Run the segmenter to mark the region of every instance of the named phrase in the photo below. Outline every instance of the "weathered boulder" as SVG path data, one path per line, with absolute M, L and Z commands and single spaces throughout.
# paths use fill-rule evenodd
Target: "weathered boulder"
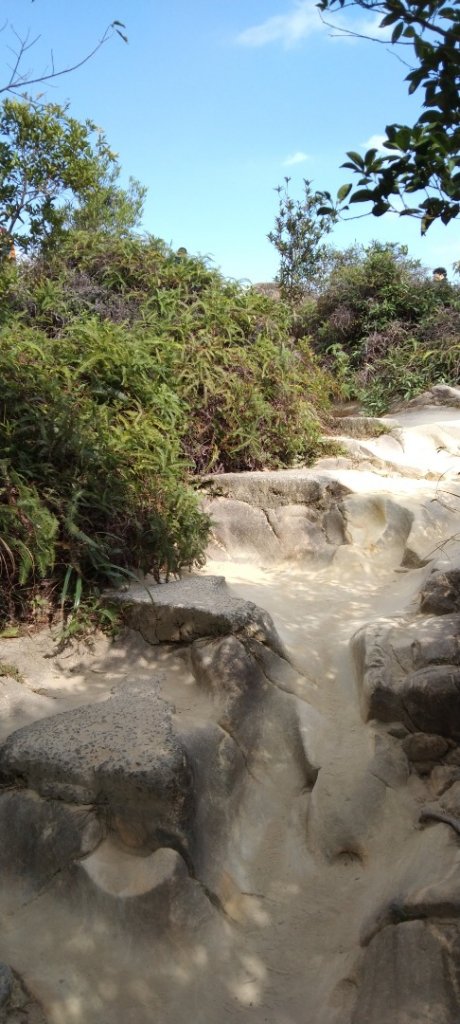
M 410 761 L 415 762 L 437 761 L 447 753 L 449 745 L 446 739 L 442 736 L 420 732 L 408 734 L 403 740 L 402 745 L 405 753 Z
M 338 772 L 333 753 L 323 764 L 312 792 L 308 808 L 307 835 L 311 848 L 320 852 L 329 862 L 346 855 L 359 860 L 365 860 L 373 831 L 380 828 L 388 788 L 394 789 L 406 783 L 408 775 L 407 761 L 398 742 L 390 737 L 375 736 L 369 748 L 356 758 L 352 770 L 348 769 L 347 774 Z
M 383 884 L 374 893 L 375 904 L 362 921 L 360 937 L 361 945 L 368 946 L 377 934 L 388 925 L 421 918 L 455 919 L 460 917 L 460 890 L 459 881 L 460 853 L 454 829 L 444 820 L 431 814 L 435 804 L 428 804 L 417 810 L 419 820 L 407 836 L 397 858 L 388 862 L 389 868 L 382 880 Z
M 203 479 L 202 485 L 206 494 L 204 506 L 212 521 L 212 533 L 207 557 L 224 559 L 262 561 L 266 566 L 283 560 L 296 561 L 315 559 L 328 562 L 333 556 L 335 547 L 346 543 L 344 519 L 341 508 L 342 497 L 349 491 L 344 486 L 311 470 L 294 470 L 224 474 Z
M 428 578 L 422 590 L 420 602 L 421 611 L 428 614 L 441 615 L 460 611 L 460 568 L 444 571 L 434 571 Z
M 458 975 L 460 956 L 460 931 L 456 926 L 436 925 L 420 920 L 414 920 L 387 927 L 377 934 L 365 953 L 358 981 L 358 998 L 350 1024 L 451 1024 L 460 1018 L 460 1004 L 455 979 Z
M 154 687 L 124 685 L 108 701 L 67 711 L 18 730 L 10 736 L 0 750 L 0 777 L 4 782 L 25 784 L 43 796 L 72 803 L 96 805 L 111 827 L 122 835 L 123 841 L 135 846 L 157 845 L 162 835 L 184 842 L 193 814 L 194 798 L 192 769 L 183 746 L 172 726 L 170 705 L 160 698 Z
M 434 406 L 446 406 L 452 408 L 460 408 L 460 389 L 444 384 L 438 384 L 432 386 L 429 390 L 419 395 L 407 402 L 397 403 L 393 406 L 392 411 L 398 411 L 402 409 L 420 408 Z
M 456 728 L 446 731 L 445 714 L 441 716 L 444 724 L 438 729 L 439 713 L 429 713 L 429 704 L 446 708 L 446 702 L 455 697 L 457 683 L 456 666 L 460 666 L 460 615 L 419 618 L 411 620 L 382 620 L 358 631 L 352 639 L 352 648 L 356 664 L 363 717 L 367 720 L 374 718 L 383 722 L 403 722 L 410 731 L 438 733 L 444 736 L 456 736 Z M 414 710 L 416 704 L 419 710 Z
M 212 532 L 207 551 L 207 557 L 224 560 L 237 558 L 238 560 L 257 561 L 262 557 L 265 565 L 278 562 L 282 556 L 280 542 L 264 511 L 260 508 L 244 502 L 224 497 L 217 497 L 204 502 L 203 509 L 211 516 Z
M 146 641 L 153 644 L 189 642 L 202 637 L 213 637 L 234 634 L 243 640 L 256 639 L 284 656 L 285 652 L 270 615 L 252 603 L 233 596 L 223 577 L 201 577 L 195 576 L 155 586 L 136 584 L 124 590 L 110 592 L 109 599 L 121 609 L 124 620 L 129 627 L 138 630 Z
M 373 557 L 383 556 L 387 560 L 389 552 L 395 552 L 398 559 L 402 559 L 413 521 L 413 515 L 410 510 L 385 495 L 352 494 L 344 499 L 343 506 L 346 523 L 347 536 L 352 544 L 368 550 Z
M 451 665 L 439 665 L 433 664 L 407 676 L 400 689 L 403 712 L 415 730 L 460 739 L 460 667 Z

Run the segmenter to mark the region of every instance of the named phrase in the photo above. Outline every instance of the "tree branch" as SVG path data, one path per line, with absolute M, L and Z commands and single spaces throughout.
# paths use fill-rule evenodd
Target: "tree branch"
M 31 77 L 29 72 L 24 75 L 19 74 L 20 65 L 25 53 L 40 39 L 39 35 L 31 42 L 29 42 L 29 34 L 21 38 L 13 28 L 20 47 L 15 53 L 15 64 L 10 70 L 11 74 L 8 82 L 0 88 L 0 94 L 7 93 L 15 93 L 18 89 L 50 81 L 79 69 L 92 59 L 95 55 L 108 41 L 114 34 L 118 34 L 127 43 L 127 37 L 116 27 L 120 25 L 124 27 L 122 23 L 114 21 L 108 25 L 99 41 L 87 55 L 75 63 L 59 70 L 55 69 L 53 52 L 51 50 L 51 72 L 45 72 L 35 77 Z

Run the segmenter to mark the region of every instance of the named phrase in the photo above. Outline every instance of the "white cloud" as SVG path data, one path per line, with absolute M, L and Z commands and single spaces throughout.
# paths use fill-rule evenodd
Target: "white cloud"
M 370 136 L 368 140 L 360 144 L 364 150 L 375 149 L 388 154 L 388 150 L 384 149 L 383 143 L 386 139 L 386 136 L 382 134 L 375 134 Z
M 273 43 L 281 43 L 285 49 L 290 49 L 311 35 L 318 32 L 327 33 L 331 38 L 351 42 L 356 41 L 359 35 L 367 36 L 381 40 L 388 35 L 388 31 L 379 29 L 380 14 L 370 17 L 347 19 L 339 14 L 331 16 L 330 24 L 325 24 L 321 19 L 316 4 L 316 0 L 295 0 L 294 6 L 288 14 L 271 16 L 265 21 L 244 30 L 236 37 L 236 43 L 253 49 Z
M 301 151 L 298 151 L 285 158 L 283 162 L 283 166 L 293 166 L 307 161 L 310 159 L 309 155 Z
M 284 15 L 274 15 L 258 25 L 250 27 L 239 34 L 236 41 L 241 45 L 249 47 L 261 47 L 271 43 L 281 42 L 286 49 L 291 48 L 313 33 L 323 28 L 316 5 L 314 0 L 296 0 L 294 8 L 288 13 Z

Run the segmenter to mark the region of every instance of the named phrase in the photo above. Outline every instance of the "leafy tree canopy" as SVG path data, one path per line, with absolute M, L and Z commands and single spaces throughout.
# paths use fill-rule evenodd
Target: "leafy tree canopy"
M 446 224 L 460 212 L 460 0 L 340 0 L 320 0 L 318 6 L 322 12 L 333 12 L 342 8 L 357 6 L 381 15 L 380 27 L 391 29 L 391 44 L 405 46 L 404 58 L 410 69 L 406 77 L 411 94 L 421 89 L 423 96 L 423 111 L 413 126 L 392 123 L 386 127 L 385 154 L 372 148 L 363 156 L 353 151 L 347 153 L 348 160 L 343 166 L 359 174 L 358 189 L 349 183 L 342 186 L 337 196 L 344 210 L 351 204 L 371 201 L 374 216 L 380 216 L 390 210 L 420 218 L 423 234 L 436 219 Z
M 127 191 L 118 186 L 120 170 L 116 155 L 110 148 L 103 132 L 91 121 L 80 122 L 68 114 L 67 108 L 56 104 L 36 105 L 28 100 L 6 99 L 0 107 L 0 222 L 5 240 L 12 241 L 25 251 L 33 251 L 52 244 L 66 230 L 72 227 L 124 234 L 136 226 L 140 217 L 145 191 L 136 180 L 131 180 Z

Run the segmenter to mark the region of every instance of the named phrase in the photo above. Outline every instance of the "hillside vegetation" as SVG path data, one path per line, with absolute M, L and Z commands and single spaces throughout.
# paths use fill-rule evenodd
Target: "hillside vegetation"
M 436 381 L 458 384 L 460 363 L 460 290 L 445 282 L 432 282 L 399 246 L 374 246 L 338 253 L 323 243 L 335 220 L 321 215 L 321 193 L 313 193 L 307 181 L 303 204 L 290 200 L 286 180 L 275 230 L 270 236 L 281 256 L 280 297 L 231 282 L 183 249 L 174 252 L 160 239 L 138 235 L 145 189 L 134 178 L 122 189 L 118 161 L 100 128 L 90 121 L 78 122 L 61 106 L 7 98 L 0 107 L 0 626 L 11 619 L 41 620 L 59 607 L 69 627 L 82 606 L 96 606 L 101 589 L 135 575 L 150 573 L 158 580 L 202 561 L 210 524 L 201 509 L 194 481 L 203 473 L 309 465 L 328 448 L 321 436 L 331 398 L 357 398 L 370 411 L 384 411 L 395 398 L 407 398 Z
M 330 254 L 331 268 L 314 294 L 307 295 L 296 305 L 298 330 L 309 337 L 314 350 L 333 375 L 344 397 L 360 400 L 364 410 L 373 413 L 386 413 L 394 402 L 411 398 L 437 383 L 460 384 L 460 287 L 445 281 L 434 280 L 418 261 L 410 259 L 404 247 L 374 243 L 368 247 L 355 247 L 349 250 Z
M 332 383 L 303 338 L 294 346 L 290 338 L 293 314 L 287 305 L 228 282 L 201 260 L 172 252 L 160 240 L 70 230 L 55 247 L 16 264 L 5 257 L 1 265 L 0 394 L 0 555 L 2 575 L 1 614 L 4 620 L 39 612 L 43 606 L 61 605 L 65 611 L 77 609 L 82 599 L 131 572 L 174 573 L 201 560 L 209 527 L 190 482 L 196 473 L 273 467 L 311 461 L 321 449 L 320 413 L 326 408 Z

